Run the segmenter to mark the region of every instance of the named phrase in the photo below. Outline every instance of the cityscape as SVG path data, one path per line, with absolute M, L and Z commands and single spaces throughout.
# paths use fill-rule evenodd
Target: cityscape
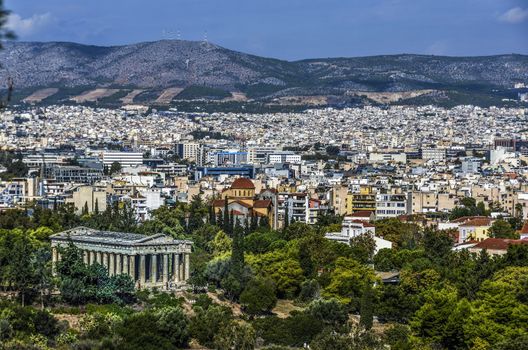
M 354 350 L 375 349 L 458 349 L 485 350 L 528 349 L 528 47 L 524 44 L 512 55 L 504 42 L 497 47 L 481 41 L 471 50 L 411 54 L 315 59 L 290 58 L 270 59 L 264 43 L 253 54 L 231 51 L 208 41 L 174 38 L 123 45 L 113 35 L 79 36 L 79 44 L 56 24 L 67 26 L 66 11 L 100 11 L 86 7 L 58 9 L 52 4 L 48 13 L 25 18 L 19 16 L 34 7 L 0 1 L 0 80 L 8 83 L 0 95 L 0 349 L 274 349 Z M 492 0 L 486 9 L 499 14 L 489 19 L 504 38 L 527 34 L 528 8 L 513 0 L 510 7 Z M 394 10 L 401 22 L 406 18 L 398 5 L 380 1 L 378 12 Z M 343 9 L 371 11 L 369 5 L 342 5 Z M 246 16 L 267 16 L 267 7 L 257 14 L 254 7 Z M 130 41 L 142 38 L 130 28 Z M 92 31 L 89 20 L 78 29 Z M 246 42 L 234 41 L 242 51 Z

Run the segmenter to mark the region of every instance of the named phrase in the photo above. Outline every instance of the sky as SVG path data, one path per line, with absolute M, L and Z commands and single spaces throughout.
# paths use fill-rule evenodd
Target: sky
M 67 41 L 97 45 L 117 45 L 164 39 L 205 40 L 235 50 L 258 55 L 289 60 L 329 57 L 345 57 L 405 53 L 468 56 L 515 53 L 528 54 L 528 0 L 4 0 L 5 7 L 12 12 L 7 23 L 21 41 Z

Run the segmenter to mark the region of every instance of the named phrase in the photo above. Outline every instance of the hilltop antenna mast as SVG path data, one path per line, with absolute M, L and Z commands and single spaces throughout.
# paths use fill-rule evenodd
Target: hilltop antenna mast
M 207 29 L 204 34 L 204 40 L 202 40 L 206 43 L 208 43 L 208 34 Z

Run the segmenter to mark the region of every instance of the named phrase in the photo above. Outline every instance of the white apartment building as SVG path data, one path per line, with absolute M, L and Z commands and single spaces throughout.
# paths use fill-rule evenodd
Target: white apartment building
M 111 166 L 114 162 L 118 162 L 122 167 L 129 166 L 135 166 L 143 164 L 143 153 L 139 152 L 103 152 L 103 166 Z
M 296 154 L 293 152 L 286 151 L 282 152 L 279 152 L 271 153 L 267 155 L 267 163 L 272 164 L 283 163 L 300 164 L 301 162 L 301 155 Z
M 442 161 L 446 159 L 446 149 L 444 148 L 423 148 L 422 151 L 422 159 L 425 160 Z
M 376 210 L 375 214 L 377 219 L 394 218 L 403 215 L 407 214 L 407 198 L 406 194 L 376 194 Z
M 191 143 L 182 143 L 177 145 L 177 153 L 181 159 L 185 159 L 193 161 L 196 161 L 198 158 L 200 147 L 201 145 L 198 143 L 193 143 L 195 142 Z
M 403 164 L 407 162 L 407 155 L 404 153 L 375 153 L 375 152 L 369 154 L 369 162 L 374 163 L 391 163 L 389 162 L 398 163 L 403 163 Z

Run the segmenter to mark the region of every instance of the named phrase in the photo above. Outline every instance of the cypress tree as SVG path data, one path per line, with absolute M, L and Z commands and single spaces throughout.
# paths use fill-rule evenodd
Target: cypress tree
M 99 214 L 99 210 L 98 199 L 95 200 L 94 208 L 94 212 L 97 216 Z
M 82 210 L 82 215 L 87 215 L 89 211 L 88 206 L 88 205 L 87 201 L 86 201 Z
M 269 219 L 266 215 L 259 220 L 259 227 L 266 229 L 269 229 L 270 227 Z
M 233 231 L 233 236 L 232 251 L 231 260 L 232 272 L 236 278 L 241 278 L 244 265 L 244 251 L 243 242 L 244 238 L 243 231 L 244 229 L 237 218 Z
M 229 212 L 228 230 L 228 235 L 233 236 L 235 223 L 234 224 L 235 216 L 233 210 L 231 210 L 230 214 Z M 237 217 L 237 221 L 238 223 L 238 219 Z
M 360 323 L 365 329 L 370 330 L 373 324 L 374 304 L 373 298 L 374 298 L 372 287 L 368 281 L 363 293 L 362 297 L 360 301 Z
M 284 229 L 286 229 L 289 225 L 289 208 L 287 203 L 286 202 L 285 210 L 284 225 Z
M 217 214 L 216 221 L 217 226 L 223 229 L 223 230 L 225 229 L 223 217 L 223 213 L 222 210 L 219 210 Z
M 212 225 L 216 225 L 216 216 L 214 212 L 214 208 L 213 205 L 211 205 L 208 207 L 209 213 L 209 223 Z
M 258 226 L 258 218 L 256 214 L 254 213 L 252 213 L 251 220 L 250 231 L 253 232 L 257 230 Z
M 231 230 L 229 228 L 230 218 L 228 206 L 228 199 L 226 196 L 224 204 L 224 209 L 223 213 L 224 215 L 223 221 L 224 225 L 224 232 L 229 235 L 230 235 Z

